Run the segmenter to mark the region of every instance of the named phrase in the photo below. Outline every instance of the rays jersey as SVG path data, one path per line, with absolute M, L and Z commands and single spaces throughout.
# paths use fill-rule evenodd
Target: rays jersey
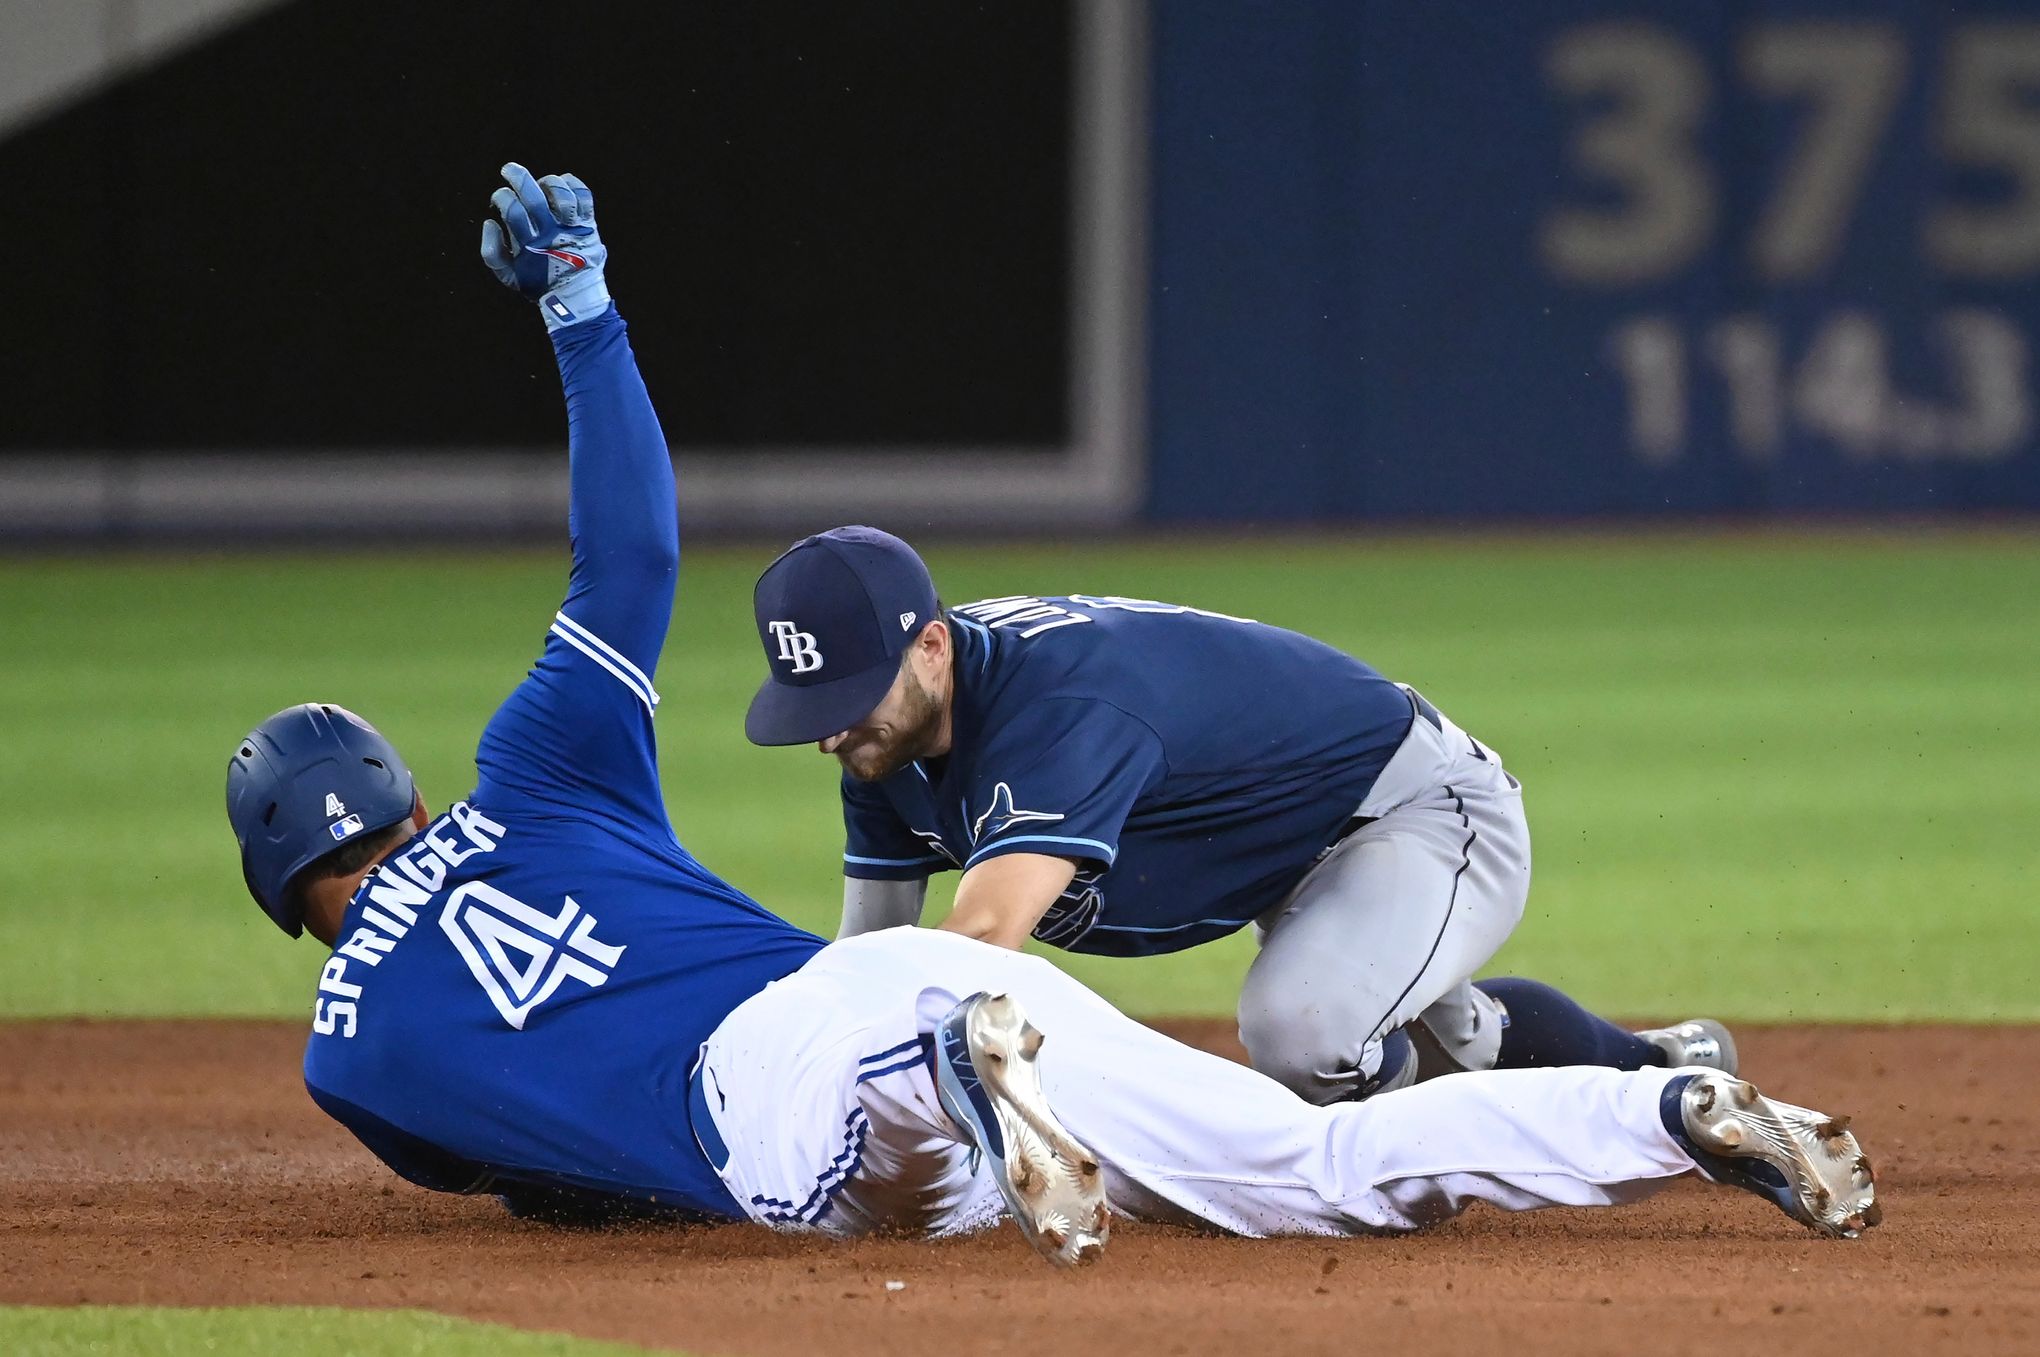
M 551 625 L 542 657 L 488 723 L 477 750 L 478 787 L 367 878 L 350 905 L 321 979 L 304 1069 L 310 1095 L 400 1175 L 435 1190 L 501 1192 L 514 1208 L 586 1210 L 630 1202 L 712 1217 L 743 1217 L 699 1149 L 688 1118 L 687 1077 L 702 1043 L 737 1004 L 805 963 L 822 941 L 783 922 L 696 862 L 680 845 L 667 819 L 655 764 L 652 677 L 670 618 L 679 555 L 671 462 L 616 312 L 554 333 L 569 404 L 574 561 L 567 598 Z
M 1220 614 L 1143 600 L 1077 595 L 993 599 L 948 612 L 956 647 L 952 750 L 870 784 L 844 777 L 847 876 L 908 881 L 1016 851 L 1076 859 L 1077 877 L 1033 931 L 1037 939 L 1073 951 L 1126 956 L 1176 951 L 1233 932 L 1279 903 L 1338 838 L 1411 727 L 1413 699 L 1364 663 L 1301 634 Z

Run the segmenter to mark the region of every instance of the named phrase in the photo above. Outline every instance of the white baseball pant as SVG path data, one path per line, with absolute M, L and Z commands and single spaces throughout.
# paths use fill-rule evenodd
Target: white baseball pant
M 901 927 L 837 942 L 733 1011 L 705 1044 L 695 1077 L 713 1127 L 703 1141 L 729 1190 L 756 1221 L 847 1236 L 882 1230 L 945 1234 L 985 1227 L 1004 1213 L 998 1190 L 938 1101 L 923 1041 L 955 1003 L 979 991 L 1012 993 L 1046 1037 L 1038 1067 L 1049 1102 L 1062 1122 L 1100 1158 L 1112 1209 L 1136 1218 L 1202 1225 L 1249 1236 L 1413 1229 L 1451 1217 L 1478 1199 L 1509 1210 L 1631 1202 L 1695 1166 L 1661 1124 L 1658 1098 L 1674 1071 L 1579 1068 L 1486 1072 L 1432 1082 L 1365 1102 L 1317 1107 L 1253 1070 L 1180 1044 L 1133 1021 L 1047 962 L 940 931 Z

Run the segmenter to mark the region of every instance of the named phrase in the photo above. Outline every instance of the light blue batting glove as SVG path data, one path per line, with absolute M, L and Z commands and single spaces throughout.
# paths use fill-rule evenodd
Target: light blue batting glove
M 521 165 L 511 161 L 500 169 L 508 187 L 495 190 L 490 199 L 496 218 L 483 223 L 480 251 L 483 261 L 504 285 L 537 302 L 550 331 L 602 315 L 611 302 L 603 275 L 607 252 L 597 233 L 591 191 L 573 174 L 534 177 Z

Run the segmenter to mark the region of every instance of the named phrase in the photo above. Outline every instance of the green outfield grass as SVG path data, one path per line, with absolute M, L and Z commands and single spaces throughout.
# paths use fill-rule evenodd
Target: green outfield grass
M 0 1351 L 15 1357 L 125 1357 L 267 1357 L 287 1353 L 315 1353 L 330 1357 L 641 1357 L 647 1349 L 475 1323 L 418 1311 L 375 1311 L 317 1308 L 180 1309 L 137 1307 L 0 1307 Z
M 1184 600 L 1314 632 L 1410 682 L 1498 750 L 1526 784 L 1538 858 L 1529 918 L 1494 967 L 1541 975 L 1616 1013 L 1787 1019 L 2040 1019 L 2031 973 L 2040 945 L 2040 545 L 2013 536 L 1884 536 L 1208 542 L 929 550 L 946 598 L 1078 590 Z M 0 1014 L 306 1014 L 317 947 L 283 940 L 244 896 L 219 799 L 229 747 L 256 720 L 296 700 L 338 700 L 372 718 L 405 750 L 435 807 L 469 790 L 476 733 L 539 647 L 565 578 L 562 550 L 527 553 L 13 561 L 0 566 L 0 807 Z M 658 720 L 669 804 L 683 839 L 703 861 L 801 924 L 831 932 L 840 892 L 833 764 L 811 750 L 753 750 L 741 736 L 741 713 L 762 668 L 748 612 L 751 581 L 772 550 L 718 547 L 688 554 Z M 1173 958 L 1130 963 L 1069 959 L 1073 969 L 1137 1013 L 1227 1012 L 1249 945 L 1238 939 Z

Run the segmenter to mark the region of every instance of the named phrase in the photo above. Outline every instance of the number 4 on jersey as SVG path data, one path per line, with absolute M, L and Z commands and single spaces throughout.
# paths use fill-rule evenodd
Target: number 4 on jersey
M 570 977 L 592 988 L 604 985 L 627 947 L 606 945 L 593 936 L 598 922 L 568 895 L 557 915 L 546 914 L 485 883 L 468 882 L 451 893 L 441 913 L 440 926 L 458 950 L 504 1020 L 514 1029 L 522 1030 L 531 1012 L 552 996 Z

